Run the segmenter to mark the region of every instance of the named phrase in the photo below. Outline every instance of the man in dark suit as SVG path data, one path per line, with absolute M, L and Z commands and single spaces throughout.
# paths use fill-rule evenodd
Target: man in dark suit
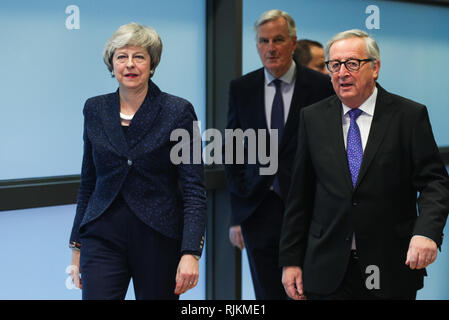
M 423 287 L 423 278 L 426 274 L 425 268 L 435 260 L 443 238 L 442 233 L 449 210 L 449 178 L 433 137 L 426 107 L 420 104 L 388 92 L 376 83 L 380 67 L 380 55 L 377 43 L 362 30 L 349 30 L 336 35 L 326 46 L 327 65 L 336 95 L 302 110 L 300 117 L 298 147 L 280 242 L 280 264 L 283 268 L 283 284 L 288 295 L 294 299 L 363 299 L 415 299 L 417 290 Z
M 231 198 L 232 216 L 230 231 L 230 239 L 233 245 L 242 249 L 246 246 L 257 299 L 285 299 L 286 295 L 281 283 L 281 270 L 278 263 L 279 239 L 285 200 L 289 189 L 291 169 L 296 148 L 299 110 L 303 107 L 330 96 L 333 92 L 329 77 L 295 63 L 292 58 L 296 43 L 296 29 L 294 20 L 285 12 L 271 9 L 260 16 L 255 25 L 257 36 L 257 49 L 264 67 L 232 81 L 230 85 L 229 108 L 227 129 L 241 129 L 243 132 L 265 130 L 273 134 L 277 129 L 279 150 L 276 159 L 279 163 L 277 173 L 269 175 L 260 175 L 262 166 L 258 158 L 255 164 L 248 161 L 250 150 L 252 146 L 249 140 L 244 141 L 247 158 L 243 164 L 227 164 L 225 168 Z M 257 146 L 263 145 L 258 141 Z

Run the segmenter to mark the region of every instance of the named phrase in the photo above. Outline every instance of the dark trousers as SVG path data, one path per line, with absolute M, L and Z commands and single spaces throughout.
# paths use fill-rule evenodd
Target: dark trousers
M 366 279 L 363 276 L 362 269 L 360 266 L 357 255 L 354 251 L 351 252 L 351 256 L 345 276 L 342 282 L 336 291 L 329 295 L 322 295 L 306 292 L 307 299 L 312 300 L 379 300 L 382 299 L 373 294 L 373 292 L 366 287 L 365 282 Z M 392 300 L 416 300 L 416 291 L 414 293 L 400 297 L 392 298 Z
M 97 219 L 89 223 L 81 229 L 81 259 L 82 299 L 106 299 L 124 299 L 131 279 L 133 283 L 136 299 L 179 299 L 174 293 L 176 272 L 180 257 L 180 244 L 178 240 L 168 238 L 157 232 L 145 224 L 133 214 L 121 196 L 118 196 L 112 205 Z
M 275 193 L 270 191 L 256 211 L 246 220 L 241 224 L 242 232 L 244 239 L 248 257 L 256 298 L 259 300 L 285 300 L 287 296 L 282 284 L 282 270 L 279 266 L 279 250 L 280 234 L 283 218 L 284 204 L 280 197 Z

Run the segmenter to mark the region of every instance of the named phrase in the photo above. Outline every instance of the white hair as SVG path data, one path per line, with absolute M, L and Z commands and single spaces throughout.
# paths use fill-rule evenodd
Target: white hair
M 254 28 L 257 34 L 257 31 L 258 27 L 270 21 L 278 19 L 279 17 L 283 17 L 286 20 L 288 27 L 289 36 L 292 37 L 296 36 L 297 30 L 295 22 L 293 19 L 287 12 L 276 9 L 272 9 L 263 13 L 257 20 L 254 25 Z
M 331 46 L 336 42 L 344 39 L 353 38 L 362 38 L 365 42 L 368 58 L 380 61 L 380 53 L 379 48 L 376 42 L 369 34 L 364 31 L 357 29 L 352 29 L 350 30 L 344 31 L 337 34 L 327 42 L 326 49 L 325 48 L 326 56 L 326 60 L 329 60 L 329 54 Z

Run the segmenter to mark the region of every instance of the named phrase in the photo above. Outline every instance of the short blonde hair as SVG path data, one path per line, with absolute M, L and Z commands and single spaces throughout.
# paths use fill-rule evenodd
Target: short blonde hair
M 115 51 L 128 45 L 136 46 L 144 48 L 147 50 L 151 58 L 150 73 L 150 77 L 153 76 L 154 72 L 160 61 L 162 50 L 162 42 L 156 30 L 150 27 L 131 22 L 131 23 L 120 26 L 106 43 L 103 52 L 103 60 L 110 72 L 114 71 L 113 70 L 112 58 Z

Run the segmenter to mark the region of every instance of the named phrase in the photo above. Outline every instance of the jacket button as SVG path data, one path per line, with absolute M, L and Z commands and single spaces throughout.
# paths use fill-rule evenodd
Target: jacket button
M 128 166 L 132 166 L 133 162 L 132 164 L 132 160 L 128 159 L 127 162 Z
M 353 201 L 352 205 L 354 206 L 358 206 L 359 204 L 359 202 L 357 201 Z

